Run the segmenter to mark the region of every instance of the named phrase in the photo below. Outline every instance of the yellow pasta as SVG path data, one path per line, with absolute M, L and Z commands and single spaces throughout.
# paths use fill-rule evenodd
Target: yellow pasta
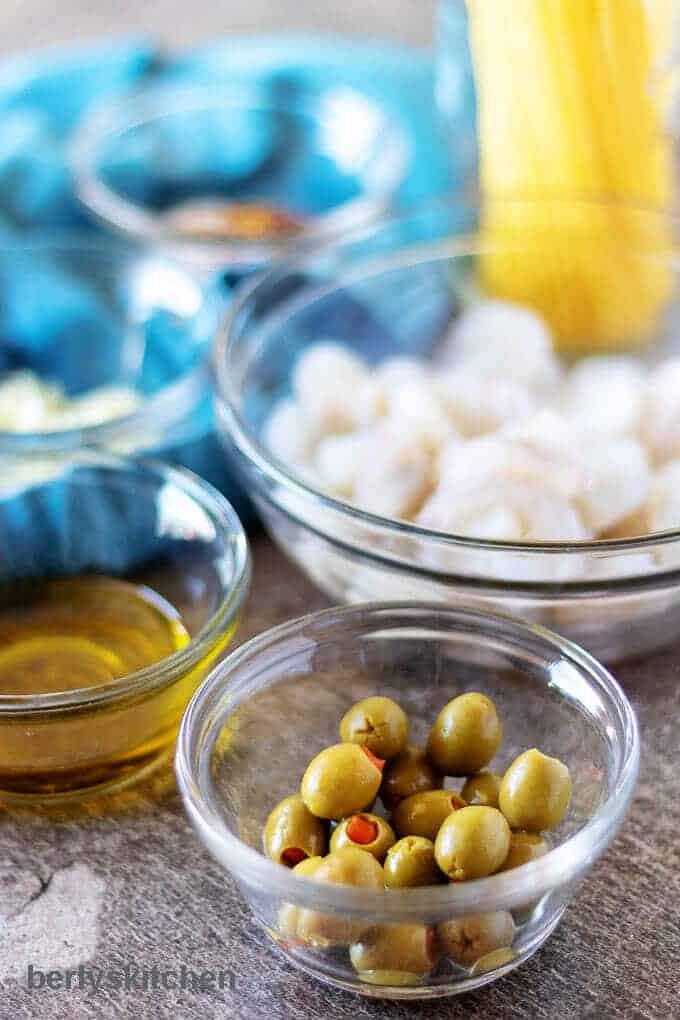
M 480 262 L 482 279 L 488 294 L 533 306 L 550 323 L 563 349 L 627 346 L 644 341 L 670 293 L 673 281 L 667 258 L 671 223 L 661 211 L 671 205 L 673 174 L 672 142 L 663 133 L 662 97 L 653 90 L 661 43 L 666 44 L 672 0 L 468 0 L 470 32 L 478 97 L 481 188 L 487 197 L 482 216 L 484 250 Z M 566 198 L 584 200 L 582 205 L 559 203 Z

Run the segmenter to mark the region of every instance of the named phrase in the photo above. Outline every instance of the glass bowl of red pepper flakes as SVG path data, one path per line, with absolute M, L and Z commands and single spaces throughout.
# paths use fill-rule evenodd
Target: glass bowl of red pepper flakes
M 148 87 L 95 110 L 83 123 L 73 144 L 72 159 L 80 199 L 99 221 L 138 240 L 166 246 L 176 256 L 200 269 L 261 267 L 296 241 L 327 236 L 385 210 L 405 177 L 407 146 L 403 131 L 370 99 L 344 86 L 316 90 L 282 74 L 262 82 L 238 82 L 219 86 L 164 84 Z

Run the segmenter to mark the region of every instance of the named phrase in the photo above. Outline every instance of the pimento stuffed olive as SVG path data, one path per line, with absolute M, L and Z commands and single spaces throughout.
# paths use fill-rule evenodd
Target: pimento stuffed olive
M 355 743 L 368 747 L 375 755 L 384 760 L 391 759 L 404 749 L 407 744 L 409 728 L 408 718 L 402 708 L 390 698 L 379 696 L 374 696 L 362 700 L 351 707 L 340 722 L 340 737 L 345 742 Z
M 356 846 L 370 853 L 378 860 L 382 862 L 391 846 L 395 843 L 396 839 L 393 829 L 386 820 L 377 815 L 368 813 L 353 814 L 348 818 L 342 820 L 336 827 L 331 837 L 330 844 L 331 851 L 337 850 L 344 846 Z
M 364 810 L 372 804 L 380 787 L 384 762 L 373 755 L 370 749 L 351 743 L 341 743 L 322 750 L 308 765 L 301 783 L 301 796 L 309 811 L 319 818 L 339 820 Z
M 388 810 L 394 810 L 401 801 L 415 794 L 441 787 L 442 779 L 429 760 L 423 748 L 409 745 L 394 758 L 386 764 L 380 791 L 381 800 Z
M 471 692 L 455 697 L 443 707 L 430 732 L 427 747 L 427 754 L 435 768 L 443 774 L 451 776 L 468 776 L 483 769 L 496 754 L 502 739 L 502 727 L 493 702 L 481 693 Z
M 404 837 L 395 843 L 388 851 L 384 863 L 385 884 L 386 888 L 416 887 L 437 884 L 444 881 L 444 877 L 436 862 L 434 854 L 434 842 L 424 837 L 411 835 Z
M 402 801 L 394 811 L 392 819 L 395 830 L 400 836 L 417 835 L 434 841 L 443 822 L 450 814 L 466 807 L 465 801 L 457 794 L 450 790 L 438 789 L 415 794 Z
M 263 839 L 265 854 L 279 863 L 291 868 L 308 858 L 325 854 L 327 846 L 326 825 L 309 811 L 299 794 L 294 794 L 283 799 L 270 813 L 265 824 Z

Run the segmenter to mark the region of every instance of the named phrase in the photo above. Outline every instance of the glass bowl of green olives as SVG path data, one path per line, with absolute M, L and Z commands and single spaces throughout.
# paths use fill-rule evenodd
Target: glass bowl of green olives
M 637 777 L 640 743 L 633 709 L 611 674 L 585 651 L 546 630 L 504 616 L 423 603 L 372 603 L 327 610 L 280 626 L 245 643 L 218 666 L 192 700 L 182 723 L 175 768 L 186 809 L 201 841 L 235 879 L 266 936 L 298 967 L 322 981 L 369 996 L 402 999 L 430 998 L 472 990 L 518 967 L 548 939 L 588 869 L 611 842 L 627 811 Z

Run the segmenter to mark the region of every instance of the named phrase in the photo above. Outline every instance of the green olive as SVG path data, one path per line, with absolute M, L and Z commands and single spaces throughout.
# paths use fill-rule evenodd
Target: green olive
M 396 838 L 392 828 L 385 819 L 371 813 L 361 813 L 342 820 L 336 827 L 331 837 L 329 850 L 334 851 L 344 846 L 357 846 L 371 854 L 378 860 L 382 862 L 389 849 L 395 842 Z
M 498 807 L 498 798 L 502 777 L 485 769 L 469 777 L 461 790 L 461 795 L 468 804 L 494 807 Z
M 452 880 L 459 881 L 479 878 L 492 874 L 500 869 L 507 857 L 510 844 L 510 831 L 507 821 L 498 809 L 475 805 L 465 807 L 449 815 L 442 824 L 435 842 L 435 858 L 440 869 Z
M 407 836 L 402 838 L 388 850 L 384 863 L 385 887 L 390 888 L 415 887 L 437 884 L 443 880 L 443 876 L 436 863 L 434 855 L 434 845 L 431 840 L 420 836 Z
M 278 932 L 287 939 L 294 940 L 298 938 L 298 926 L 299 910 L 294 904 L 288 903 L 283 903 L 279 910 L 277 926 Z
M 379 862 L 369 853 L 365 850 L 354 846 L 345 846 L 327 855 L 315 872 L 313 877 L 316 881 L 363 887 L 382 888 L 384 884 L 383 868 Z
M 512 832 L 509 852 L 501 870 L 504 871 L 516 868 L 544 856 L 550 848 L 548 842 L 541 835 L 523 832 Z
M 415 794 L 400 802 L 393 813 L 392 820 L 396 832 L 401 836 L 413 835 L 421 836 L 434 841 L 445 818 L 453 812 L 456 812 L 465 807 L 465 803 L 459 795 L 449 790 L 439 789 Z
M 358 973 L 395 972 L 402 974 L 424 975 L 430 972 L 437 962 L 434 933 L 434 929 L 421 924 L 392 924 L 369 929 L 361 940 L 354 943 L 350 948 L 350 960 Z
M 370 751 L 351 743 L 341 743 L 322 750 L 310 763 L 304 775 L 301 786 L 302 799 L 309 810 L 318 817 L 337 820 L 362 811 L 372 804 L 378 792 L 382 778 L 381 768 L 370 756 Z
M 310 878 L 314 877 L 320 866 L 326 858 L 323 856 L 313 856 L 302 861 L 293 868 L 293 872 L 297 875 Z
M 386 697 L 375 696 L 366 698 L 352 706 L 344 716 L 340 724 L 340 734 L 342 741 L 366 746 L 377 756 L 384 760 L 393 758 L 406 747 L 409 727 L 408 719 L 405 713 L 397 703 Z
M 397 971 L 387 970 L 376 970 L 374 971 L 364 971 L 359 974 L 360 980 L 364 983 L 380 986 L 396 986 L 401 987 L 418 985 L 422 983 L 423 975 Z
M 496 754 L 502 739 L 502 728 L 494 705 L 487 697 L 478 693 L 466 693 L 450 701 L 441 711 L 430 732 L 427 747 L 427 753 L 434 767 L 443 774 L 453 776 L 468 776 L 483 769 Z
M 508 947 L 504 947 L 493 951 L 480 958 L 470 969 L 470 976 L 476 976 L 488 973 L 506 965 L 517 959 L 518 953 L 514 950 Z
M 293 903 L 283 903 L 279 911 L 278 918 L 278 931 L 290 939 L 298 938 L 299 909 Z M 312 878 L 325 858 L 321 856 L 313 856 L 303 860 L 292 869 L 294 873 Z
M 326 856 L 311 877 L 316 881 L 378 889 L 384 888 L 384 875 L 382 866 L 370 853 L 353 846 L 346 846 Z M 325 914 L 309 908 L 302 908 L 299 912 L 296 935 L 303 941 L 319 946 L 346 945 L 359 939 L 368 926 L 365 921 L 359 921 L 337 914 Z
M 308 810 L 299 794 L 294 794 L 281 801 L 270 813 L 264 826 L 264 850 L 267 856 L 279 863 L 291 868 L 308 858 L 325 854 L 327 845 L 326 829 L 324 824 Z
M 442 951 L 460 964 L 470 966 L 486 955 L 499 949 L 511 946 L 515 935 L 515 925 L 511 914 L 506 911 L 490 913 L 459 918 L 437 925 L 437 938 Z
M 512 828 L 535 833 L 555 827 L 560 823 L 567 811 L 571 796 L 571 778 L 567 766 L 556 758 L 549 757 L 535 748 L 527 751 L 517 757 L 503 777 L 499 797 L 499 806 Z
M 393 810 L 400 801 L 414 794 L 442 787 L 441 778 L 427 758 L 425 750 L 414 746 L 409 746 L 386 765 L 380 790 L 380 797 L 388 810 Z

